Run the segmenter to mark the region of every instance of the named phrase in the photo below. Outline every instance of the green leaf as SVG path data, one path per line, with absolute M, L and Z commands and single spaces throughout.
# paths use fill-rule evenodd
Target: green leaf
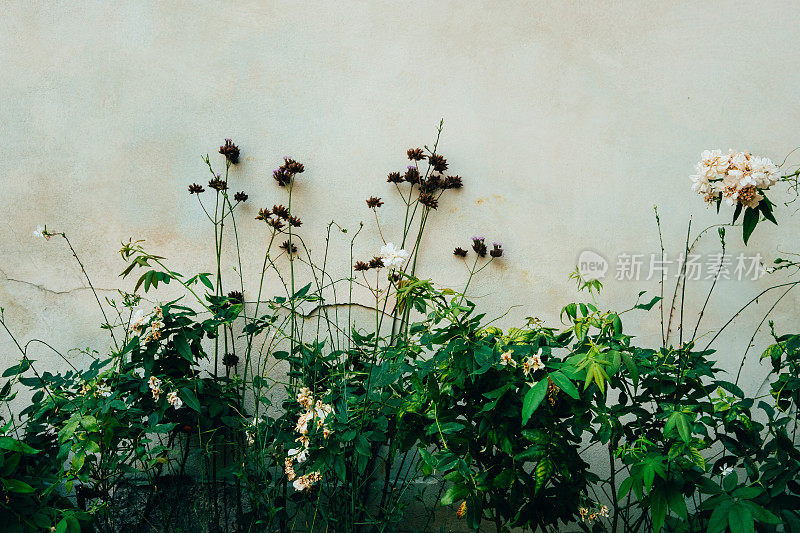
M 772 204 L 766 197 L 758 204 L 758 208 L 766 219 L 777 225 L 778 224 L 772 212 Z
M 189 362 L 193 362 L 193 357 L 192 353 L 191 348 L 185 336 L 181 335 L 177 335 L 174 339 L 176 349 L 181 356 Z
M 684 442 L 689 442 L 691 438 L 691 430 L 689 422 L 688 417 L 685 413 L 678 413 L 676 424 L 679 433 Z
M 369 457 L 373 455 L 371 449 L 369 442 L 363 434 L 358 434 L 355 440 L 355 447 L 357 452 L 365 457 Z
M 10 492 L 19 493 L 31 493 L 36 490 L 28 484 L 22 481 L 14 479 L 1 479 L 2 483 L 5 489 Z
M 100 430 L 99 424 L 97 420 L 94 416 L 86 415 L 80 418 L 80 425 L 84 427 L 87 432 L 99 432 Z
M 640 309 L 648 311 L 652 309 L 656 303 L 657 303 L 663 298 L 656 296 L 649 303 L 645 304 L 638 304 L 633 307 L 636 309 Z
M 746 506 L 739 504 L 732 506 L 728 514 L 728 524 L 732 533 L 754 533 L 754 520 L 750 511 Z
M 579 398 L 579 392 L 577 388 L 567 376 L 560 371 L 556 371 L 548 375 L 553 382 L 563 391 L 571 397 L 575 399 Z
M 731 224 L 735 224 L 736 221 L 739 217 L 742 211 L 743 205 L 744 204 L 737 203 L 737 205 L 734 212 Z
M 745 245 L 746 245 L 756 226 L 759 220 L 759 211 L 748 207 L 745 212 L 742 225 L 743 229 L 743 241 Z
M 613 319 L 612 320 L 612 327 L 613 325 L 615 335 L 619 335 L 622 333 L 623 329 L 622 322 L 619 316 L 615 314 Z
M 781 519 L 769 511 L 757 504 L 751 501 L 742 501 L 741 504 L 746 506 L 751 512 L 755 519 L 764 523 L 777 525 L 782 523 Z
M 453 484 L 445 493 L 440 500 L 442 505 L 450 505 L 456 501 L 460 500 L 470 494 L 466 486 L 462 484 Z
M 39 450 L 35 449 L 27 444 L 11 437 L 6 436 L 2 436 L 0 439 L 0 449 L 8 450 L 14 452 L 18 452 L 26 454 L 35 454 L 39 452 Z
M 707 533 L 719 533 L 725 530 L 728 522 L 728 512 L 732 504 L 730 500 L 721 503 L 715 507 L 710 518 Z
M 686 503 L 683 495 L 678 489 L 672 489 L 668 494 L 668 498 L 669 508 L 674 512 L 680 517 L 685 520 L 688 518 L 688 513 Z
M 55 533 L 66 533 L 68 525 L 67 519 L 65 518 L 64 518 L 58 522 L 56 526 Z
M 201 406 L 194 392 L 190 389 L 184 386 L 179 393 L 179 397 L 192 409 L 198 412 L 201 412 Z
M 623 362 L 628 371 L 631 376 L 634 386 L 638 388 L 639 372 L 638 368 L 630 355 L 623 352 L 622 357 Z
M 650 490 L 655 477 L 655 471 L 654 467 L 651 462 L 644 465 L 642 472 L 643 481 L 645 486 L 647 490 Z
M 523 402 L 522 411 L 522 422 L 524 426 L 528 421 L 533 413 L 538 407 L 546 395 L 547 391 L 548 383 L 545 378 L 534 385 L 526 394 Z
M 292 297 L 293 299 L 297 299 L 302 298 L 306 295 L 309 290 L 311 286 L 311 283 L 309 283 L 303 287 L 296 292 Z
M 653 529 L 654 533 L 658 533 L 662 528 L 667 512 L 667 502 L 663 493 L 660 490 L 651 492 L 650 507 L 653 523 Z
M 728 492 L 732 492 L 735 488 L 738 483 L 738 476 L 735 471 L 729 473 L 723 480 L 722 485 L 723 483 L 723 489 Z
M 535 476 L 536 484 L 534 493 L 537 493 L 545 484 L 550 478 L 550 476 L 554 469 L 554 462 L 548 457 L 544 457 L 538 464 L 535 470 Z
M 7 377 L 20 374 L 26 371 L 31 365 L 31 361 L 24 357 L 19 364 L 10 367 L 3 372 L 2 377 Z
M 210 278 L 208 277 L 212 275 L 208 273 L 203 273 L 198 276 L 200 280 L 208 289 L 213 290 L 214 290 L 214 287 L 212 283 L 209 279 Z
M 754 486 L 748 487 L 740 487 L 733 491 L 733 496 L 738 498 L 747 499 L 752 499 L 757 497 L 765 491 L 760 487 Z
M 622 500 L 632 487 L 634 482 L 634 477 L 628 477 L 621 482 L 618 493 L 617 500 L 618 501 Z
M 702 455 L 698 449 L 694 447 L 688 447 L 688 456 L 692 459 L 693 463 L 704 471 L 706 470 L 706 464 L 704 459 Z

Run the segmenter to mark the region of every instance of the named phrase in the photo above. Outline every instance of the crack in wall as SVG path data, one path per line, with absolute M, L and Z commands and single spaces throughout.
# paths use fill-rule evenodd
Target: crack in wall
M 22 280 L 9 277 L 4 270 L 0 269 L 0 275 L 7 281 L 27 285 L 35 288 L 43 292 L 44 292 L 56 295 L 64 295 L 83 290 L 91 290 L 91 288 L 87 286 L 83 286 L 63 291 L 58 291 L 50 289 L 43 285 L 34 283 L 29 281 Z M 117 292 L 117 289 L 94 288 L 97 292 Z

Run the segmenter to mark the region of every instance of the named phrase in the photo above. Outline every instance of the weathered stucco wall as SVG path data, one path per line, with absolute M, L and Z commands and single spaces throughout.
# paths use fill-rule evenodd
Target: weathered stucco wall
M 384 233 L 391 241 L 402 221 L 401 204 L 384 178 L 389 171 L 405 168 L 405 148 L 432 142 L 440 116 L 446 120 L 440 148 L 466 187 L 445 199 L 433 218 L 421 272 L 444 285 L 461 286 L 466 275 L 450 251 L 477 233 L 503 242 L 508 254 L 473 284 L 472 295 L 498 316 L 516 304 L 503 322 L 510 325 L 534 314 L 557 325 L 558 310 L 576 294 L 567 276 L 582 250 L 593 249 L 613 261 L 620 252 L 648 254 L 659 250 L 653 207 L 658 204 L 668 253 L 681 252 L 689 215 L 695 230 L 723 220 L 690 191 L 688 177 L 703 148 L 751 150 L 780 162 L 800 142 L 798 92 L 800 85 L 800 7 L 794 2 L 372 2 L 5 2 L 0 20 L 0 118 L 2 177 L 0 240 L 0 302 L 8 322 L 21 339 L 44 338 L 60 350 L 108 347 L 95 302 L 62 240 L 35 240 L 30 233 L 38 223 L 68 234 L 97 286 L 104 291 L 133 285 L 116 277 L 124 266 L 116 252 L 124 239 L 146 239 L 150 251 L 167 256 L 178 272 L 209 271 L 212 263 L 211 228 L 186 185 L 207 179 L 200 154 L 214 153 L 224 137 L 231 137 L 242 147 L 242 162 L 233 172 L 234 187 L 250 193 L 241 230 L 247 279 L 255 281 L 265 231 L 251 219 L 260 207 L 285 202 L 285 194 L 269 176 L 284 154 L 306 164 L 294 198 L 304 237 L 316 251 L 323 245 L 325 224 L 332 219 L 353 229 L 361 219 L 368 225 L 357 244 L 356 255 L 369 256 L 381 245 L 364 201 L 370 195 L 383 196 Z M 782 227 L 759 226 L 748 250 L 772 259 L 781 251 L 799 250 L 794 205 L 776 210 Z M 722 282 L 702 329 L 717 329 L 739 306 L 775 280 Z M 630 308 L 639 290 L 659 291 L 656 280 L 616 281 L 612 265 L 599 303 L 617 309 Z M 720 346 L 725 367 L 736 368 L 756 322 L 773 300 L 764 299 Z M 660 339 L 657 314 L 631 316 L 629 324 L 648 343 Z M 778 324 L 797 323 L 798 299 L 788 295 L 776 310 Z M 755 358 L 748 365 L 746 388 L 753 392 L 764 375 Z M 0 334 L 0 363 L 10 364 L 18 358 L 8 337 Z M 55 370 L 65 365 L 41 347 L 32 356 Z M 348 252 L 343 238 L 330 262 L 346 269 Z M 729 252 L 743 251 L 739 230 L 729 231 Z M 701 300 L 708 282 L 690 284 L 689 299 Z M 699 248 L 712 253 L 717 246 L 712 232 Z

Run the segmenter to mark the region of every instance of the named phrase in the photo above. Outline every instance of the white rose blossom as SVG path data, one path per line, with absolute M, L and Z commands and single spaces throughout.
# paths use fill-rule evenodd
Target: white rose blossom
M 385 267 L 390 268 L 402 268 L 402 267 L 409 256 L 409 253 L 403 249 L 395 247 L 394 243 L 388 242 L 380 249 L 380 256 Z

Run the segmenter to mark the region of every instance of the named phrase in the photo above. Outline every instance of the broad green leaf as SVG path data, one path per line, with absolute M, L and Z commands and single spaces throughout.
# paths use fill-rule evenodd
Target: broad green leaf
M 667 502 L 663 493 L 659 490 L 651 492 L 650 503 L 650 507 L 653 524 L 653 529 L 654 533 L 659 533 L 664 523 L 667 512 Z
M 523 401 L 522 412 L 522 422 L 524 426 L 528 421 L 533 413 L 538 407 L 546 395 L 547 391 L 548 383 L 545 378 L 534 385 L 527 393 Z
M 2 479 L 2 484 L 7 491 L 15 493 L 31 493 L 36 490 L 28 484 L 20 480 L 12 479 Z
M 710 518 L 707 533 L 720 533 L 726 529 L 728 521 L 728 512 L 732 504 L 731 500 L 726 500 L 725 502 L 721 503 L 715 507 Z
M 728 524 L 732 533 L 754 533 L 754 519 L 749 509 L 745 505 L 737 504 L 730 508 L 728 515 Z
M 35 449 L 27 444 L 11 437 L 6 436 L 2 436 L 0 439 L 0 449 L 7 450 L 15 452 L 20 452 L 26 454 L 35 454 L 39 452 L 39 450 Z
M 450 505 L 458 500 L 464 499 L 469 493 L 469 492 L 466 486 L 462 484 L 453 484 L 445 493 L 440 500 L 442 505 Z
M 185 359 L 190 362 L 193 362 L 193 357 L 191 349 L 189 344 L 187 340 L 184 335 L 176 335 L 174 339 L 175 346 L 179 354 Z
M 556 371 L 548 375 L 552 380 L 558 387 L 572 398 L 577 399 L 579 395 L 579 391 L 568 377 L 560 371 Z
M 201 406 L 194 392 L 190 389 L 184 386 L 179 393 L 179 397 L 192 409 L 198 412 L 201 412 Z

